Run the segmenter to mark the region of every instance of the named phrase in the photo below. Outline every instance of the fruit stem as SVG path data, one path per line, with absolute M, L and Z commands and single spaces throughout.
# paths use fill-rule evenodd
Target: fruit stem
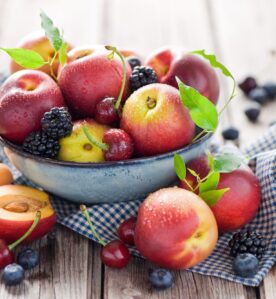
M 85 217 L 87 221 L 89 224 L 91 231 L 93 235 L 98 241 L 102 246 L 105 246 L 106 244 L 98 234 L 95 229 L 95 228 L 92 223 L 89 213 L 86 206 L 82 204 L 81 206 L 80 204 L 80 209 Z
M 203 135 L 206 133 L 207 133 L 209 132 L 205 129 L 202 130 L 202 131 L 193 138 L 192 143 L 196 141 Z
M 115 47 L 111 46 L 105 46 L 106 49 L 112 51 L 109 55 L 108 57 L 109 59 L 113 59 L 114 53 L 117 54 L 121 61 L 123 65 L 123 78 L 121 87 L 119 96 L 115 104 L 115 108 L 117 111 L 120 107 L 121 102 L 123 94 L 125 88 L 126 80 L 126 63 L 124 58 L 120 51 Z
M 196 190 L 194 189 L 193 188 L 190 184 L 186 179 L 182 180 L 185 182 L 192 192 L 193 192 Z
M 33 222 L 30 228 L 26 231 L 24 235 L 22 236 L 16 241 L 8 246 L 9 250 L 13 250 L 13 249 L 27 238 L 33 231 L 37 226 L 41 218 L 41 212 L 39 211 L 37 211 Z
M 53 68 L 53 64 L 57 56 L 58 52 L 56 50 L 54 54 L 54 55 L 50 61 L 49 63 L 51 76 L 55 79 L 56 82 L 58 79 L 56 75 L 54 73 Z
M 236 96 L 235 92 L 236 88 L 236 81 L 233 79 L 234 84 L 233 85 L 231 94 L 229 98 L 225 103 L 221 109 L 218 114 L 220 116 L 224 111 L 230 103 L 235 96 Z
M 87 126 L 85 125 L 83 125 L 82 129 L 86 136 L 89 141 L 94 145 L 100 148 L 101 150 L 106 151 L 107 151 L 109 147 L 108 146 L 106 143 L 103 143 L 96 140 L 90 132 Z

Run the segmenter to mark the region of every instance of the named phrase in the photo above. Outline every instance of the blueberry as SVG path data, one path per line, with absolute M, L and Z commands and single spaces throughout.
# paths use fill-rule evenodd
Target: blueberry
M 24 269 L 19 265 L 15 263 L 11 264 L 10 264 L 5 267 L 3 272 L 3 276 L 2 276 L 5 283 L 5 284 L 10 286 L 19 284 L 20 283 L 21 283 L 24 278 Z
M 247 108 L 244 112 L 247 117 L 251 122 L 255 122 L 257 121 L 259 116 L 261 112 L 261 107 L 258 103 L 258 105 Z
M 266 90 L 267 93 L 269 98 L 272 99 L 274 99 L 276 96 L 276 83 L 272 82 L 268 82 L 263 85 L 263 89 Z
M 150 270 L 149 273 L 149 280 L 152 286 L 157 289 L 163 290 L 168 288 L 171 287 L 171 286 L 173 282 L 173 278 L 172 273 L 165 269 L 156 269 L 154 270 Z
M 230 127 L 222 131 L 222 135 L 225 140 L 234 140 L 238 139 L 239 135 L 239 130 L 237 130 L 237 129 L 233 127 Z
M 39 252 L 36 250 L 34 250 L 29 248 L 19 253 L 17 260 L 18 264 L 22 266 L 25 270 L 31 269 L 35 267 L 39 264 Z
M 244 79 L 244 81 L 239 84 L 239 86 L 243 92 L 247 95 L 248 95 L 251 90 L 257 87 L 257 83 L 255 79 L 252 77 L 248 77 Z
M 253 277 L 257 272 L 259 267 L 259 262 L 256 256 L 252 254 L 248 253 L 243 253 L 237 255 L 233 262 L 233 269 L 236 275 L 247 278 Z
M 132 70 L 137 66 L 141 66 L 141 62 L 140 59 L 134 56 L 129 56 L 131 57 L 127 57 L 126 59 L 129 64 L 130 65 Z
M 266 103 L 269 98 L 267 91 L 263 88 L 259 88 L 261 87 L 257 88 L 256 88 L 250 91 L 248 95 L 250 99 L 251 99 L 256 102 L 262 105 Z

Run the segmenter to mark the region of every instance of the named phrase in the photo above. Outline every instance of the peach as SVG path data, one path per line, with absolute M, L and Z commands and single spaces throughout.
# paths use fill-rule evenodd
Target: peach
M 167 47 L 168 48 L 162 48 L 157 50 L 146 59 L 146 64 L 154 69 L 161 83 L 168 84 L 177 87 L 176 76 L 184 83 L 194 88 L 203 95 L 208 98 L 214 103 L 217 103 L 219 95 L 219 82 L 215 71 L 206 61 L 197 55 L 188 53 L 181 50 Z
M 94 116 L 95 107 L 98 102 L 106 97 L 118 97 L 120 92 L 123 76 L 123 67 L 122 63 L 116 55 L 111 61 L 106 57 L 110 52 L 99 46 L 93 47 L 81 47 L 71 50 L 68 54 L 68 62 L 61 71 L 59 80 L 59 84 L 71 111 L 77 118 L 90 117 Z M 128 87 L 129 83 L 129 77 L 131 73 L 131 68 L 127 63 L 127 78 L 126 87 L 124 91 L 123 99 L 127 98 L 129 91 Z
M 5 240 L 8 243 L 12 243 L 21 237 L 29 228 L 32 224 L 37 210 L 41 210 L 41 218 L 39 223 L 35 229 L 26 240 L 28 242 L 38 239 L 48 233 L 54 226 L 56 222 L 56 215 L 50 203 L 48 194 L 39 190 L 34 189 L 30 187 L 17 185 L 0 186 L 0 238 Z
M 91 144 L 84 133 L 82 128 L 84 124 L 88 127 L 89 131 L 98 142 L 102 142 L 103 137 L 105 132 L 109 129 L 109 127 L 98 123 L 92 119 L 87 119 L 74 122 L 73 129 L 71 135 L 60 140 L 60 149 L 58 157 L 59 160 L 67 161 L 80 162 L 104 162 L 104 154 L 102 150 L 98 147 Z
M 40 129 L 40 122 L 43 114 L 52 108 L 58 106 L 58 107 L 65 106 L 65 103 L 61 92 L 55 81 L 45 73 L 35 70 L 23 70 L 17 72 L 10 76 L 0 88 L 0 135 L 13 142 L 21 144 L 30 133 Z
M 218 226 L 220 232 L 227 232 L 236 230 L 241 228 L 244 226 L 254 218 L 260 205 L 261 199 L 261 190 L 256 176 L 251 171 L 247 170 L 237 169 L 230 173 L 222 173 L 220 179 L 217 189 L 230 188 L 230 190 L 224 194 L 220 200 L 214 205 L 211 208 L 215 216 Z
M 0 186 L 11 184 L 13 180 L 13 176 L 10 168 L 6 165 L 2 163 L 0 163 Z
M 17 47 L 22 48 L 23 48 L 35 51 L 41 55 L 44 59 L 46 61 L 48 61 L 52 59 L 55 53 L 55 51 L 48 39 L 45 35 L 44 31 L 40 30 L 31 33 L 26 36 L 18 43 Z M 23 67 L 17 64 L 12 60 L 10 64 L 10 69 L 11 73 L 17 72 L 18 71 L 24 69 Z M 57 56 L 53 64 L 53 71 L 56 76 L 57 72 L 59 65 L 59 60 L 58 56 Z M 38 70 L 40 70 L 48 74 L 49 75 L 51 75 L 50 65 L 45 65 Z M 68 45 L 68 52 L 71 48 L 70 44 Z
M 147 156 L 165 153 L 182 147 L 190 143 L 195 133 L 195 126 L 191 119 L 188 111 L 183 105 L 180 99 L 178 90 L 170 85 L 156 83 L 145 86 L 139 89 L 128 98 L 124 106 L 120 126 L 124 130 L 133 138 L 136 153 L 141 156 Z
M 187 269 L 201 262 L 209 256 L 215 248 L 218 237 L 218 231 L 216 222 L 212 212 L 205 202 L 200 199 L 197 195 L 189 191 L 177 187 L 162 189 L 149 195 L 142 204 L 139 210 L 138 215 L 135 232 L 135 244 L 140 253 L 147 259 L 162 267 L 174 269 Z

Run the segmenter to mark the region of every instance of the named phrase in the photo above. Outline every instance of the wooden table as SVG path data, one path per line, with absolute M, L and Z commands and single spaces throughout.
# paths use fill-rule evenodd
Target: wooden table
M 249 74 L 253 74 L 262 82 L 268 79 L 276 81 L 276 23 L 275 18 L 276 0 L 234 0 L 230 1 L 212 0 L 87 0 L 72 1 L 64 0 L 55 1 L 19 0 L 0 0 L 0 46 L 14 47 L 18 39 L 31 31 L 39 29 L 39 8 L 43 8 L 65 32 L 68 40 L 77 45 L 91 43 L 112 44 L 123 47 L 131 47 L 144 54 L 158 47 L 168 44 L 183 46 L 189 49 L 198 49 L 205 48 L 208 52 L 216 53 L 220 60 L 228 66 L 238 80 Z M 18 287 L 8 288 L 0 283 L 0 299 L 14 298 L 35 299 L 70 299 L 99 298 L 126 299 L 167 298 L 207 298 L 271 299 L 276 297 L 276 267 L 271 271 L 259 288 L 252 288 L 217 278 L 204 276 L 184 271 L 175 272 L 175 282 L 172 288 L 164 292 L 153 291 L 147 282 L 147 272 L 151 263 L 133 258 L 128 267 L 119 271 L 103 266 L 99 258 L 100 247 L 94 243 L 59 225 L 55 239 L 45 238 L 33 245 L 41 251 L 41 262 L 39 267 L 28 273 L 25 282 Z M 248 103 L 239 93 L 237 98 L 220 122 L 222 128 L 231 124 L 242 128 L 240 142 L 242 146 L 253 140 L 267 129 L 269 123 L 275 120 L 276 104 L 271 104 L 264 108 L 259 123 L 255 125 L 248 123 L 242 111 Z M 230 83 L 221 78 L 221 102 L 229 95 Z M 9 62 L 3 53 L 0 57 L 1 68 Z

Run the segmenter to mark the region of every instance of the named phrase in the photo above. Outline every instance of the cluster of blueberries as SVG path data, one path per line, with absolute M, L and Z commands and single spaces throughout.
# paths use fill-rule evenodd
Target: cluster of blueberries
M 250 106 L 244 110 L 244 112 L 249 121 L 256 124 L 261 113 L 262 106 L 263 106 L 269 102 L 276 100 L 276 82 L 268 82 L 262 85 L 259 85 L 254 77 L 249 76 L 245 78 L 241 83 L 240 81 L 239 87 L 247 98 L 252 101 L 251 102 Z M 225 129 L 222 133 L 223 138 L 226 140 L 234 140 L 238 139 L 239 135 L 239 129 L 232 127 Z

